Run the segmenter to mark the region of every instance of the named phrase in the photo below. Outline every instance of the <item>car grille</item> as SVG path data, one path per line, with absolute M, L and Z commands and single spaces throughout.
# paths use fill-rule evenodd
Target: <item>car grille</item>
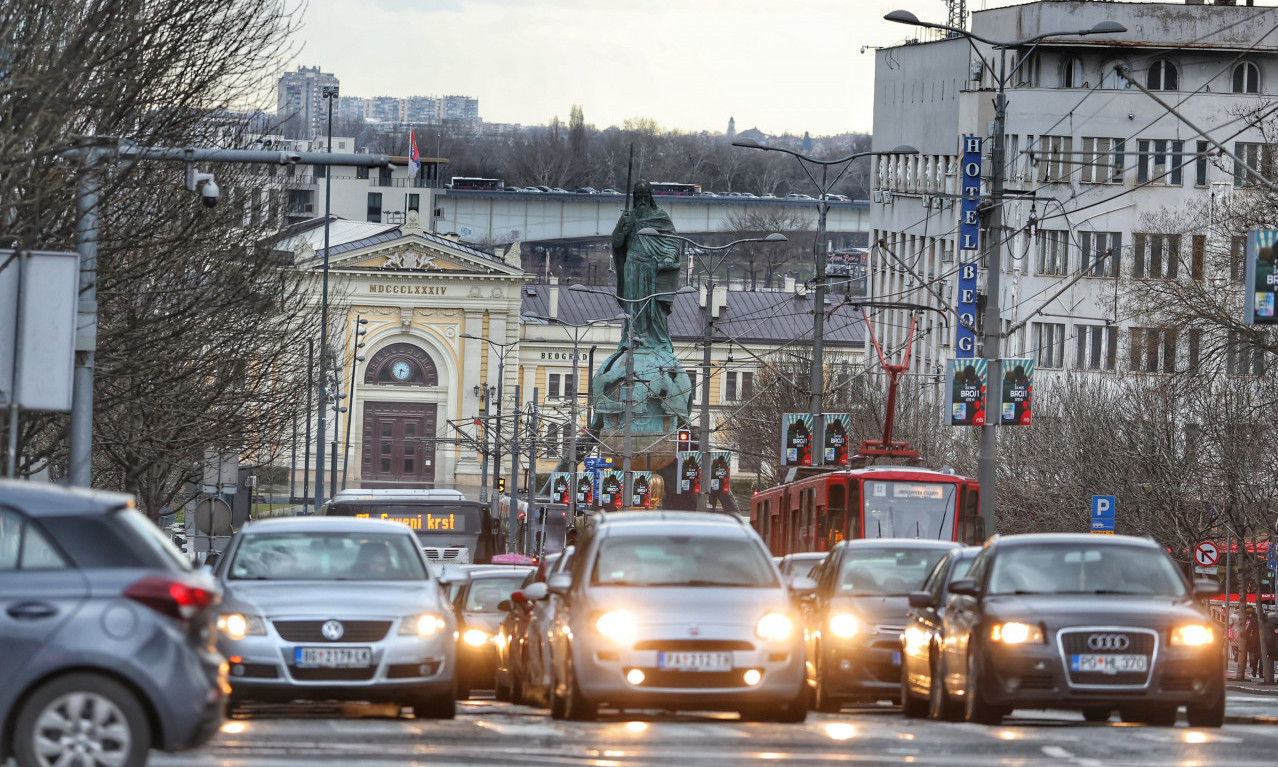
M 301 668 L 294 666 L 289 666 L 290 675 L 297 681 L 366 681 L 372 678 L 376 671 L 375 667 L 361 668 Z
M 327 642 L 331 641 L 324 637 L 321 628 L 328 620 L 277 620 L 272 622 L 277 631 L 285 641 L 296 642 Z M 392 622 L 383 620 L 351 620 L 341 622 L 344 630 L 342 636 L 337 641 L 345 643 L 358 642 L 375 642 L 385 638 Z
M 644 681 L 638 686 L 645 688 L 672 688 L 693 689 L 746 687 L 743 677 L 744 671 L 740 669 L 731 671 L 709 672 L 675 671 L 641 668 L 645 675 Z
M 1060 632 L 1059 637 L 1063 666 L 1069 684 L 1073 686 L 1139 687 L 1147 686 L 1153 668 L 1157 642 L 1155 633 L 1150 630 L 1095 628 Z M 1147 659 L 1147 670 L 1143 672 L 1123 672 L 1111 674 L 1096 672 L 1075 672 L 1071 670 L 1070 656 L 1076 654 L 1117 655 L 1144 655 Z M 1089 639 L 1095 635 L 1104 635 L 1108 637 L 1120 636 L 1127 638 L 1128 646 L 1122 650 L 1104 647 L 1097 649 L 1089 645 Z
M 745 641 L 735 640 L 695 639 L 669 639 L 667 640 L 646 640 L 638 642 L 633 648 L 638 651 L 750 651 L 755 649 L 752 643 Z
M 1034 674 L 1025 674 L 1020 679 L 1019 689 L 1024 690 L 1050 690 L 1054 689 L 1055 685 L 1053 677 L 1051 673 L 1038 673 Z
M 464 548 L 448 548 L 426 547 L 424 552 L 428 560 L 433 561 L 460 561 L 465 550 Z

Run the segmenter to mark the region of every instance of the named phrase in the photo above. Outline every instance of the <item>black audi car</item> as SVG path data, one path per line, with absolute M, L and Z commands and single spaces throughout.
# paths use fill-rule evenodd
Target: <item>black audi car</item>
M 1225 702 L 1223 636 L 1196 599 L 1216 593 L 1217 585 L 1211 581 L 1189 583 L 1161 546 L 1152 540 L 1120 536 L 1077 534 L 1034 534 L 991 538 L 966 576 L 949 583 L 950 599 L 941 622 L 945 638 L 935 675 L 940 682 L 940 707 L 962 704 L 968 721 L 995 725 L 1015 708 L 1080 710 L 1088 721 L 1107 721 L 1116 709 L 1123 721 L 1173 726 L 1180 706 L 1185 706 L 1190 726 L 1218 727 L 1223 723 Z

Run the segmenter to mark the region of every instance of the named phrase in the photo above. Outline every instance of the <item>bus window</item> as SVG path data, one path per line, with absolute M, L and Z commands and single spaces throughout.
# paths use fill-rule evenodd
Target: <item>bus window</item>
M 847 535 L 848 539 L 858 539 L 862 537 L 862 522 L 860 484 L 859 480 L 852 480 L 849 484 L 848 522 Z

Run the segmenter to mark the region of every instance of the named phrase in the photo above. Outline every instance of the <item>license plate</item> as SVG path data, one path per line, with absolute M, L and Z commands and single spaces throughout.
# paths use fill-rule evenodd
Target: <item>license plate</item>
M 896 666 L 900 666 L 901 662 L 901 655 L 900 651 L 894 651 L 892 654 L 892 665 Z
M 371 665 L 371 648 L 332 648 L 298 647 L 295 651 L 295 664 L 299 667 L 334 668 L 366 668 Z
M 1071 670 L 1075 672 L 1087 672 L 1109 674 L 1140 672 L 1146 672 L 1148 665 L 1148 657 L 1144 655 L 1116 655 L 1076 654 L 1071 656 Z
M 732 656 L 730 652 L 660 652 L 658 656 L 658 669 L 663 670 L 694 671 L 728 671 L 732 669 Z

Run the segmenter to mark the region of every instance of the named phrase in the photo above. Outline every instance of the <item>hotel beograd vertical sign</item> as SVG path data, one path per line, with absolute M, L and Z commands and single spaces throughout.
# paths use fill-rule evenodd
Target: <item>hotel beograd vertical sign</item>
M 956 357 L 962 359 L 975 357 L 976 282 L 977 268 L 975 257 L 980 247 L 980 215 L 979 211 L 983 138 L 976 136 L 962 136 L 961 158 L 962 184 L 958 249 L 959 253 L 958 293 L 957 310 L 960 320 L 956 325 Z

